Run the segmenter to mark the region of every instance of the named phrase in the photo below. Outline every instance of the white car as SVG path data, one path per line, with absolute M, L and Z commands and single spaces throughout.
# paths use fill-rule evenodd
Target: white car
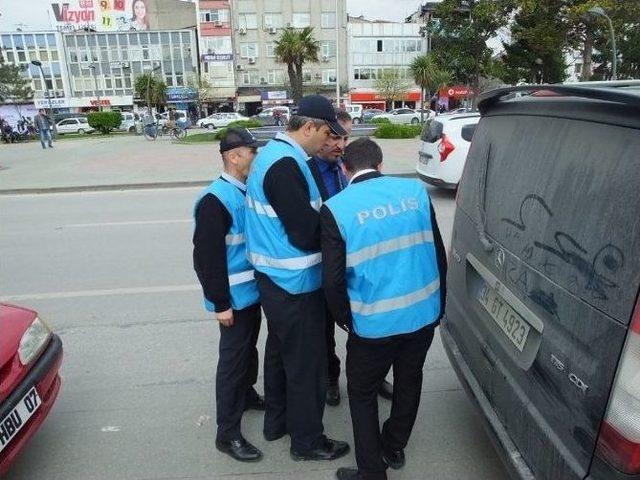
M 414 110 L 405 108 L 398 108 L 400 109 L 395 109 L 383 114 L 379 114 L 374 116 L 372 120 L 380 118 L 388 119 L 391 123 L 398 124 L 412 124 L 416 125 L 420 123 L 420 113 Z
M 352 119 L 354 125 L 362 123 L 363 109 L 362 105 L 358 104 L 353 104 L 349 105 L 345 105 L 344 110 L 349 113 Z
M 231 112 L 229 113 L 218 113 L 210 115 L 202 119 L 198 120 L 196 124 L 198 127 L 210 129 L 225 127 L 234 122 L 241 121 L 246 121 L 250 119 L 236 112 Z
M 158 125 L 163 126 L 168 122 L 169 118 L 169 112 L 165 112 L 160 114 L 156 114 L 156 118 Z M 176 121 L 186 121 L 188 117 L 187 116 L 187 110 L 175 110 L 175 117 Z
M 480 114 L 476 112 L 463 114 L 432 117 L 425 124 L 421 137 L 421 145 L 416 170 L 419 177 L 424 181 L 432 185 L 447 188 L 457 188 L 464 167 L 474 131 L 480 119 Z
M 140 117 L 138 113 L 130 112 L 121 112 L 122 120 L 119 128 L 118 129 L 119 131 L 130 132 L 136 132 L 136 124 L 140 121 Z
M 65 134 L 76 133 L 78 134 L 91 133 L 95 131 L 88 123 L 87 118 L 83 117 L 74 117 L 70 118 L 67 118 L 60 121 L 56 124 L 56 129 L 59 134 Z

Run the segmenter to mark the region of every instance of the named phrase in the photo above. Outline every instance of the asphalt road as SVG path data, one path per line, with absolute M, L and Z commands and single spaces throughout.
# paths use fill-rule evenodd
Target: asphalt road
M 59 333 L 64 343 L 63 388 L 52 413 L 7 476 L 6 480 L 235 479 L 271 480 L 282 479 L 332 480 L 336 467 L 354 465 L 353 453 L 337 462 L 292 462 L 287 438 L 268 444 L 261 436 L 262 416 L 257 412 L 248 412 L 242 425 L 245 435 L 265 452 L 265 460 L 255 464 L 240 464 L 215 451 L 213 444 L 215 423 L 213 388 L 219 331 L 214 319 L 202 310 L 200 293 L 191 265 L 191 207 L 198 188 L 0 196 L 1 299 L 35 308 Z M 390 479 L 506 480 L 506 474 L 450 366 L 437 336 L 427 357 L 421 406 L 413 435 L 407 450 L 407 465 L 401 472 L 390 471 Z M 336 408 L 326 407 L 324 428 L 329 436 L 353 442 L 347 402 Z M 450 240 L 454 203 L 451 193 L 431 192 L 447 245 Z M 339 332 L 339 356 L 345 357 L 345 335 Z M 380 399 L 381 417 L 389 412 L 389 403 Z M 264 326 L 259 339 L 262 350 L 267 333 Z M 340 386 L 345 395 L 344 374 Z M 262 392 L 261 375 L 257 388 Z

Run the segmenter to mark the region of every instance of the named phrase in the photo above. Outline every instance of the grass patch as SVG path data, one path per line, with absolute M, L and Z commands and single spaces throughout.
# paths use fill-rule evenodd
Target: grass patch
M 188 144 L 193 143 L 211 143 L 220 141 L 217 136 L 219 132 L 205 132 L 207 133 L 202 133 L 188 134 L 186 138 L 176 143 Z
M 409 125 L 387 124 L 381 124 L 373 135 L 377 138 L 390 139 L 406 139 L 413 138 L 421 134 L 423 126 L 419 125 Z

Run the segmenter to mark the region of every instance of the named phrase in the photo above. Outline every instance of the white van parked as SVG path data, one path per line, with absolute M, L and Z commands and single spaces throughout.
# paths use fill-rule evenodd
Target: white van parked
M 353 121 L 353 124 L 358 124 L 362 123 L 363 107 L 359 104 L 351 104 L 344 107 L 345 111 L 349 113 Z
M 122 120 L 121 124 L 118 130 L 128 132 L 132 132 L 132 133 L 136 131 L 136 123 L 140 121 L 140 117 L 138 113 L 130 112 L 121 112 Z

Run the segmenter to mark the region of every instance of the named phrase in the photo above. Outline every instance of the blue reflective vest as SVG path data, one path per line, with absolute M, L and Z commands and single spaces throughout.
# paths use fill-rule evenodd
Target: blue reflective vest
M 260 150 L 253 163 L 247 184 L 246 234 L 247 248 L 249 258 L 255 269 L 265 274 L 281 288 L 292 294 L 299 294 L 318 290 L 321 285 L 321 253 L 300 250 L 290 243 L 282 223 L 266 198 L 263 187 L 264 178 L 269 168 L 277 161 L 285 157 L 292 157 L 299 166 L 308 184 L 310 195 L 310 203 L 315 210 L 319 210 L 322 203 L 319 191 L 305 158 L 299 150 L 285 140 L 276 139 L 271 141 Z
M 239 310 L 246 308 L 259 302 L 259 295 L 256 283 L 254 279 L 254 270 L 247 258 L 245 240 L 245 197 L 237 187 L 219 177 L 211 183 L 201 194 L 195 204 L 194 211 L 194 219 L 199 204 L 203 197 L 210 193 L 217 197 L 228 211 L 232 219 L 232 223 L 229 231 L 225 238 L 228 275 L 232 309 Z M 214 303 L 205 298 L 204 303 L 206 309 L 211 312 L 215 311 Z
M 346 279 L 353 320 L 353 330 L 358 336 L 366 338 L 379 338 L 413 332 L 436 321 L 439 316 L 441 307 L 439 274 L 433 238 L 430 211 L 430 200 L 423 186 L 418 181 L 384 176 L 353 184 L 326 202 L 335 219 L 346 246 Z

